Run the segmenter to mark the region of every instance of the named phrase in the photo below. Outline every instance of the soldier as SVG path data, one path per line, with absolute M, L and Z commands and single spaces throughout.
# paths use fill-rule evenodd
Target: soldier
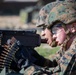
M 46 59 L 38 54 L 34 49 L 27 47 L 26 48 L 20 47 L 20 49 L 16 52 L 15 57 L 15 59 L 13 59 L 10 65 L 11 65 L 10 68 L 11 69 L 17 72 L 19 72 L 20 69 L 24 67 L 25 69 L 32 64 L 32 63 L 37 65 L 40 66 L 44 67 L 47 66 L 48 67 L 49 65 L 49 67 L 53 65 L 50 65 L 51 60 L 50 62 L 48 59 Z M 45 8 L 46 9 L 47 6 L 48 8 L 48 4 Z M 53 64 L 56 65 L 58 64 Z M 57 3 L 58 3 L 58 2 L 57 1 Z M 49 3 L 49 5 L 50 5 L 50 4 Z M 45 10 L 45 11 L 46 11 L 47 10 Z M 49 12 L 50 12 L 50 11 L 49 10 Z M 9 43 L 9 40 L 8 41 Z M 24 57 L 23 58 L 23 56 L 24 56 Z M 27 59 L 29 60 L 26 60 Z M 44 62 L 44 63 L 43 64 L 43 62 Z
M 53 40 L 54 42 L 55 40 L 55 46 L 61 46 L 60 50 L 58 51 L 52 59 L 53 60 L 49 60 L 51 61 L 51 65 L 54 65 L 56 62 L 57 64 L 56 68 L 55 66 L 51 68 L 52 67 L 48 68 L 44 68 L 34 65 L 33 65 L 26 70 L 25 71 L 25 75 L 76 75 L 76 6 L 75 8 L 76 2 L 63 2 L 61 3 L 60 3 L 54 6 L 50 12 L 46 21 L 46 24 L 41 25 L 39 25 L 43 27 L 43 31 L 42 34 L 45 38 L 46 39 L 48 44 L 51 46 Z
M 39 14 L 36 25 L 37 27 L 41 27 L 42 25 L 46 23 L 46 19 L 47 19 L 49 13 L 54 6 L 55 8 L 55 4 L 56 5 L 63 2 L 63 1 L 70 2 L 68 1 L 73 2 L 75 2 L 76 0 L 57 0 L 54 2 L 48 3 L 48 4 L 41 8 L 41 11 L 40 9 Z M 54 42 L 50 42 L 53 43 L 50 45 L 54 46 Z M 52 39 L 52 38 L 51 37 L 51 39 Z
M 17 55 L 14 57 L 18 60 L 15 61 L 14 59 L 11 65 L 11 69 L 12 69 L 17 72 L 22 68 L 24 67 L 25 69 L 33 63 L 33 64 L 43 67 L 47 67 L 45 66 L 50 67 L 54 66 L 52 65 L 50 63 L 52 62 L 50 60 L 46 59 L 38 54 L 34 49 L 27 47 L 26 46 L 25 51 L 23 47 L 21 50 L 17 51 L 15 55 Z M 42 16 L 41 14 L 41 13 L 44 9 L 44 13 L 47 13 L 48 14 L 50 11 L 47 9 L 48 6 L 51 11 L 52 7 L 49 6 L 54 6 L 58 3 L 60 2 L 58 1 L 56 2 L 50 3 L 46 5 L 46 6 L 42 8 L 40 12 L 40 16 L 41 16 L 44 18 L 43 14 Z M 26 61 L 26 58 L 28 58 L 28 61 Z M 57 65 L 55 62 L 54 67 L 55 66 Z M 49 12 L 47 12 L 45 11 L 49 11 Z M 42 20 L 42 18 L 39 19 Z M 24 64 L 28 63 L 27 64 L 27 65 Z M 62 1 L 61 0 L 61 2 L 62 2 Z M 45 21 L 44 20 L 44 22 L 45 22 Z M 27 50 L 28 50 L 28 51 L 27 52 Z M 24 56 L 24 57 L 23 58 L 23 56 Z M 31 57 L 31 58 L 30 59 L 30 57 Z M 23 62 L 23 63 L 22 64 L 22 62 Z M 44 62 L 44 63 L 43 64 L 43 62 Z M 14 65 L 13 66 L 13 64 L 14 64 Z

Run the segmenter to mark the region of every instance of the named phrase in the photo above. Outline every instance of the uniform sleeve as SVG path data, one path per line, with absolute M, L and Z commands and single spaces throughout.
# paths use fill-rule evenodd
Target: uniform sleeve
M 45 74 L 45 75 L 70 75 L 72 72 L 73 71 L 73 68 L 75 70 L 76 73 L 75 64 L 76 64 L 76 40 L 73 41 L 72 45 L 70 46 L 69 50 L 66 51 L 65 54 L 60 58 L 60 62 L 58 63 L 59 64 L 58 66 L 52 68 L 42 68 L 35 65 L 34 65 L 32 67 L 30 67 L 30 69 L 28 68 L 28 71 L 26 70 L 25 73 L 27 73 L 28 72 L 29 73 L 30 70 L 31 70 L 31 71 L 33 74 L 34 75 L 34 73 L 38 75 L 44 75 Z M 76 74 L 72 74 L 72 75 L 76 75 Z M 28 75 L 28 74 L 25 74 L 25 75 Z M 32 68 L 32 67 L 34 67 Z M 53 63 L 53 62 L 52 63 Z M 32 70 L 33 69 L 33 70 Z
M 57 65 L 56 66 L 59 64 L 60 60 L 60 59 L 64 53 L 62 50 L 62 47 L 56 54 L 52 56 L 50 60 L 52 63 L 52 64 L 54 68 L 56 63 Z
M 34 50 L 32 54 L 32 56 L 36 58 L 36 60 L 33 64 L 43 67 L 52 67 L 57 65 L 57 62 L 55 60 L 54 63 L 50 60 L 45 58 L 44 57 L 40 55 Z

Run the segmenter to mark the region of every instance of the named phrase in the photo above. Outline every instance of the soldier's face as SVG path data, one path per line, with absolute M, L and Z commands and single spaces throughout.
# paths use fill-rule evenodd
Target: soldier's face
M 61 45 L 64 41 L 66 38 L 66 33 L 63 27 L 56 27 L 52 28 L 53 40 L 55 40 L 57 45 Z
M 41 35 L 45 37 L 44 38 L 47 40 L 47 44 L 49 44 L 51 46 L 53 40 L 52 39 L 52 34 L 50 30 L 46 28 L 47 29 L 42 30 L 42 31 Z

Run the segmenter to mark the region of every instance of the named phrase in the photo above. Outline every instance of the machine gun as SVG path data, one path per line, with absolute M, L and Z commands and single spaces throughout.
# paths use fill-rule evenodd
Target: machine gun
M 5 66 L 7 70 L 10 69 L 11 69 L 17 72 L 22 68 L 25 67 L 25 68 L 29 66 L 33 63 L 39 65 L 40 64 L 40 67 L 42 63 L 43 65 L 42 61 L 41 63 L 38 63 L 37 59 L 38 60 L 46 60 L 42 58 L 44 57 L 41 57 L 34 49 L 34 47 L 40 46 L 41 42 L 45 42 L 42 40 L 41 39 L 41 38 L 39 34 L 36 34 L 36 30 L 27 30 L 23 31 L 19 30 L 0 30 L 0 70 L 2 70 Z M 4 44 L 9 43 L 9 41 L 11 38 L 12 37 L 13 37 L 17 39 L 13 45 L 7 48 L 4 48 L 3 45 L 6 45 Z
M 11 37 L 15 37 L 16 39 L 20 41 L 21 45 L 26 46 L 28 46 L 31 47 L 29 46 L 34 47 L 40 46 L 41 42 L 41 39 L 39 34 L 36 34 L 36 30 L 27 30 L 23 31 L 19 30 L 0 30 L 1 40 L 2 41 L 1 44 L 2 45 L 6 43 Z

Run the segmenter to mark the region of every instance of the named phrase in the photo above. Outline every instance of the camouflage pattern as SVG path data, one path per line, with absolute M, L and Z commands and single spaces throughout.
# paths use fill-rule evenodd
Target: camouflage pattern
M 64 24 L 68 24 L 72 22 L 76 21 L 76 9 L 75 5 L 76 7 L 76 2 L 63 2 L 59 4 L 54 7 L 50 12 L 47 20 L 47 25 L 46 23 L 47 27 L 52 26 L 54 22 L 59 21 L 63 22 Z
M 58 1 L 49 3 L 42 8 L 41 9 L 39 13 L 39 16 L 38 17 L 36 26 L 38 27 L 43 26 L 45 25 L 47 17 L 48 17 L 48 15 L 50 12 L 52 8 L 61 3 L 63 3 L 63 1 L 64 1 L 68 2 L 66 1 L 75 2 L 76 0 L 56 0 Z
M 46 19 L 50 11 L 55 5 L 60 3 L 61 2 L 63 1 L 55 1 L 57 2 L 53 2 L 46 5 L 40 10 L 39 15 L 38 17 L 36 26 L 38 26 L 38 27 L 43 25 L 44 24 L 45 24 Z
M 25 70 L 25 75 L 72 75 L 76 75 L 76 38 L 75 38 L 72 43 L 68 50 L 67 49 L 64 53 L 63 51 L 65 50 L 61 50 L 58 52 L 53 60 L 52 61 L 51 59 L 52 63 L 56 63 L 57 60 L 58 66 L 51 68 L 42 68 L 38 66 L 34 65 L 30 66 L 29 68 Z M 56 60 L 56 61 L 55 62 L 55 60 Z M 31 73 L 32 74 L 30 74 L 30 73 Z

